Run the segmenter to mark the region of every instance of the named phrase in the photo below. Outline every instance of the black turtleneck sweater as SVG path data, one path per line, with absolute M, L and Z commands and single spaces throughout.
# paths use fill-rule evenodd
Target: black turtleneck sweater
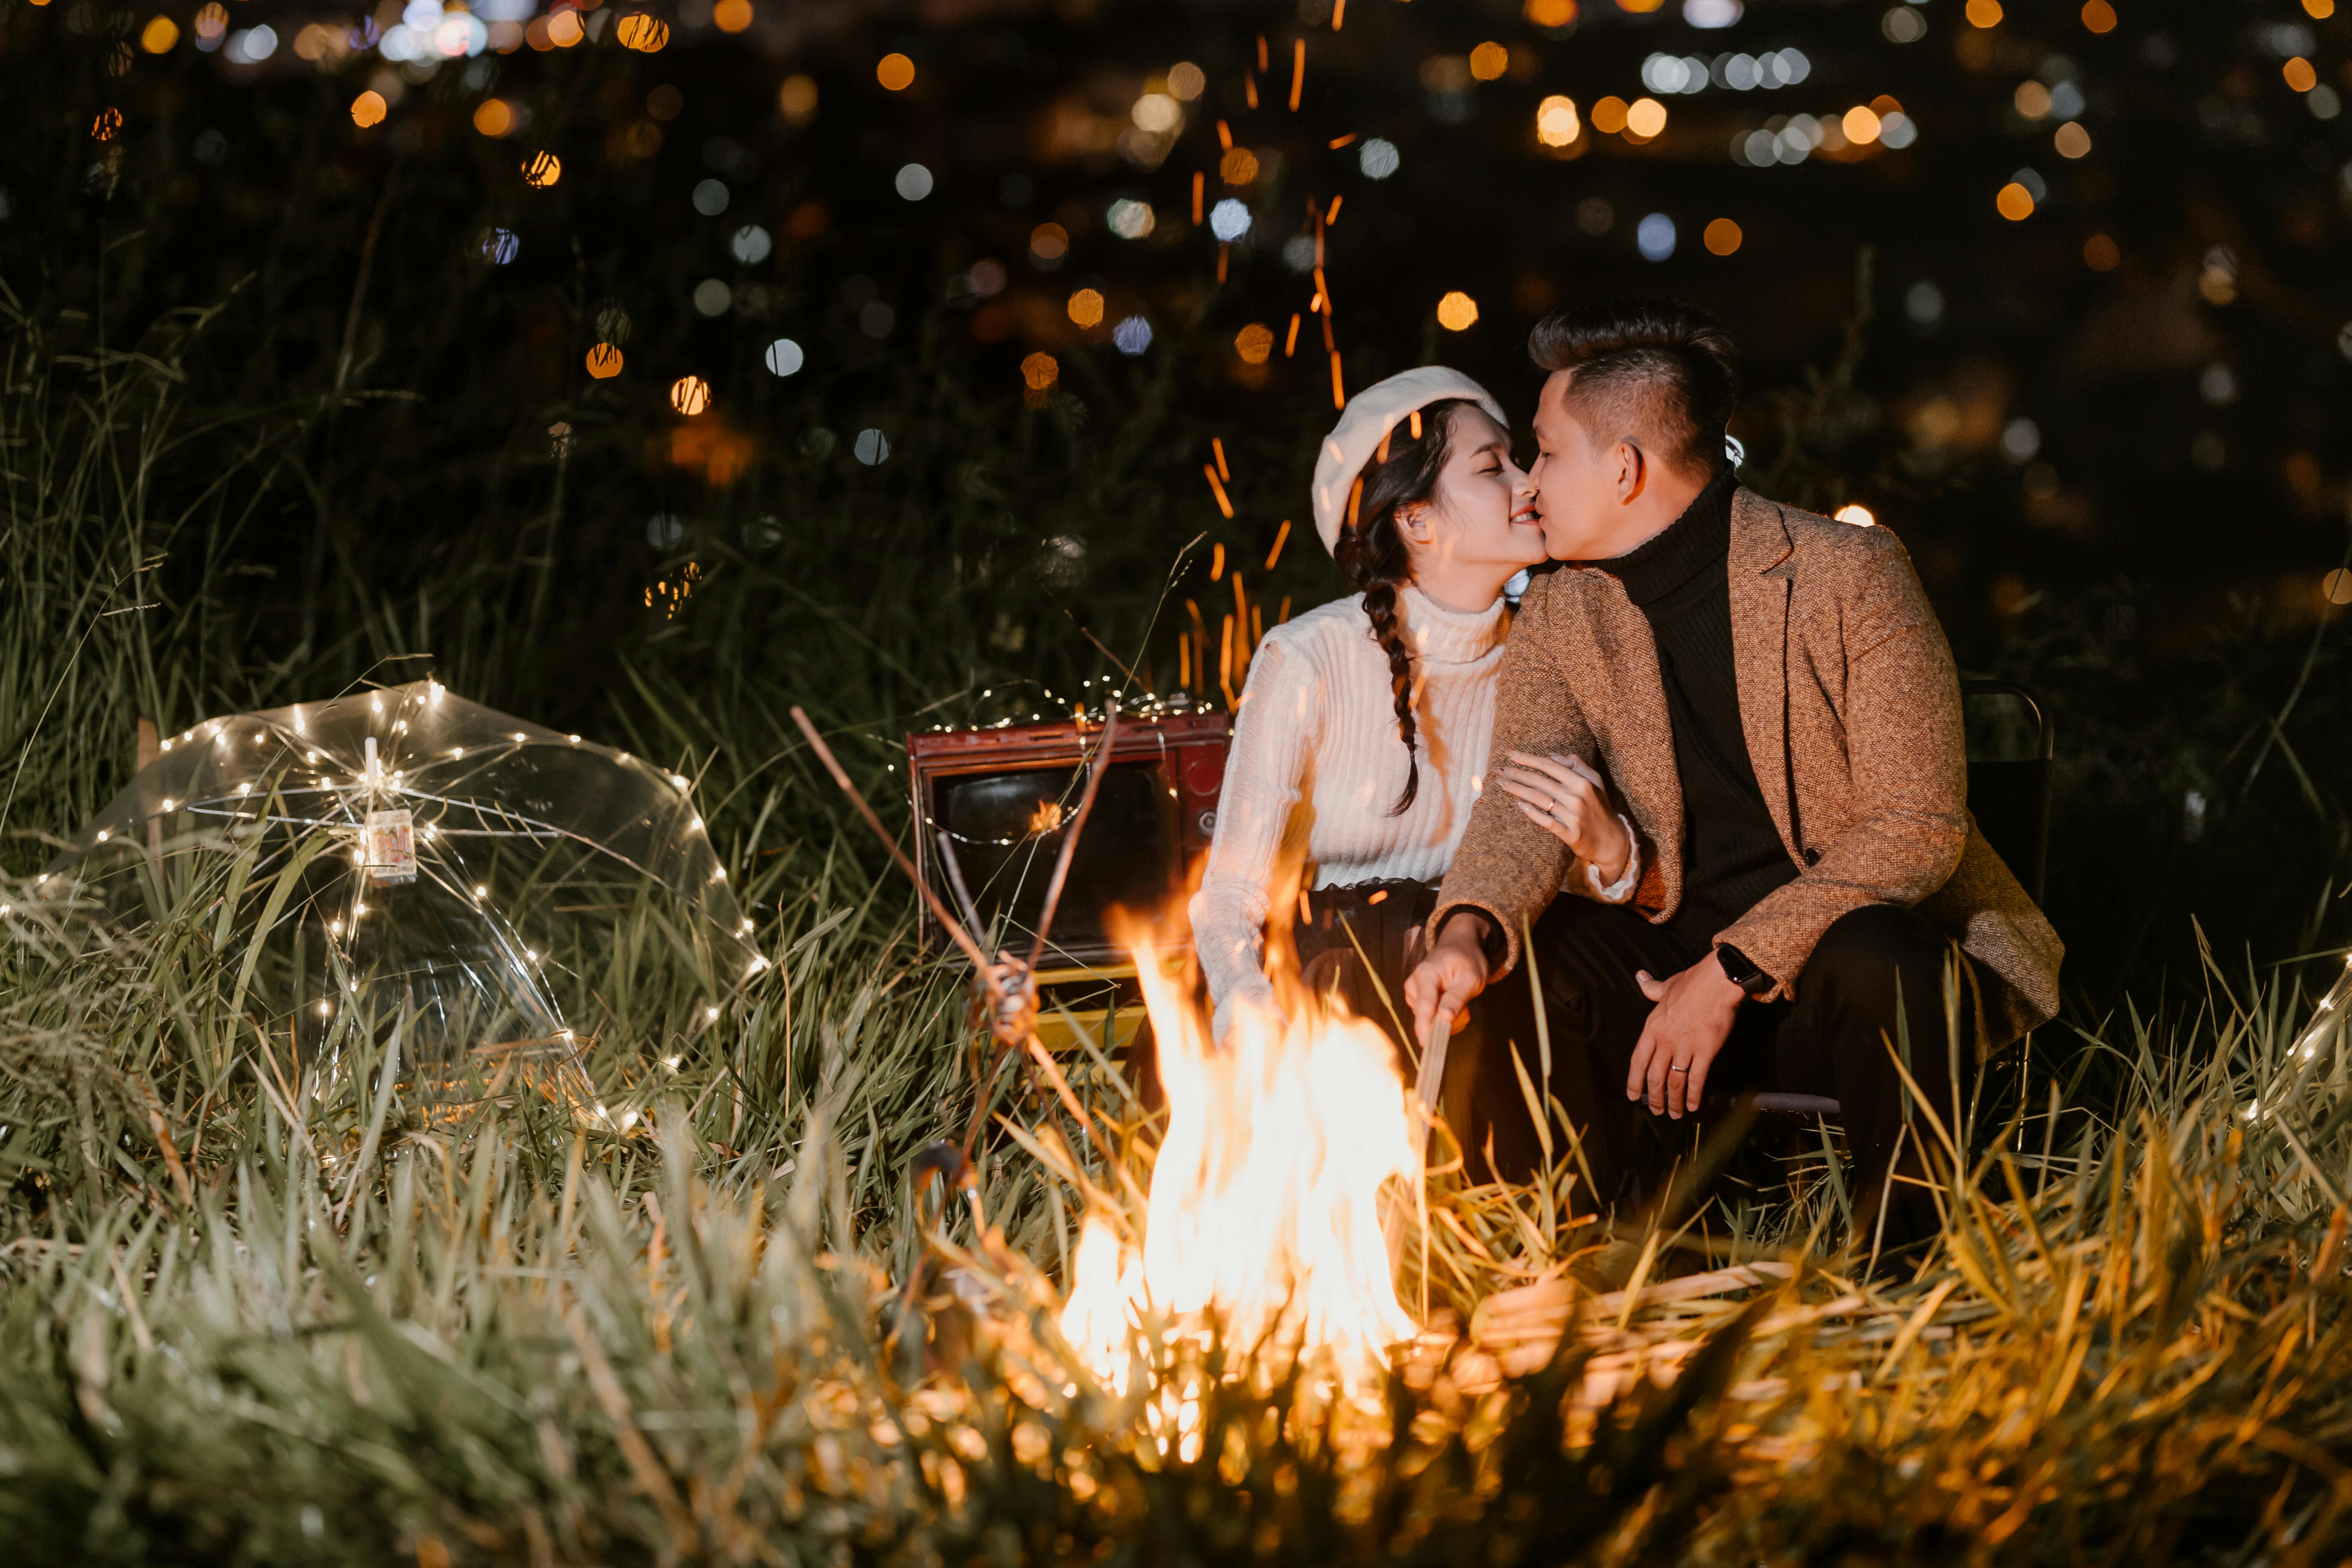
M 1684 801 L 1682 900 L 1668 926 L 1696 943 L 1706 943 L 1764 897 L 1798 876 L 1759 791 L 1742 726 L 1729 615 L 1727 562 L 1730 500 L 1737 483 L 1733 470 L 1725 468 L 1671 526 L 1620 558 L 1575 563 L 1613 574 L 1651 625 L 1670 720 Z

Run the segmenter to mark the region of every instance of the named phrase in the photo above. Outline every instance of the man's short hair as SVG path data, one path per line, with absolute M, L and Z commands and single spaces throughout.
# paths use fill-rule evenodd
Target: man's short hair
M 1694 307 L 1664 300 L 1629 300 L 1552 314 L 1540 321 L 1531 333 L 1528 349 L 1536 365 L 1548 372 L 1570 371 L 1565 399 L 1580 424 L 1600 442 L 1629 440 L 1689 475 L 1711 475 L 1724 460 L 1727 426 L 1738 399 L 1737 352 L 1729 337 L 1710 317 Z

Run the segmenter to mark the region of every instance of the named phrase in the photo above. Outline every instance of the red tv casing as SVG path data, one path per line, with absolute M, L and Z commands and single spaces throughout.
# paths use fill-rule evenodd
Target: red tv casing
M 919 830 L 915 835 L 916 861 L 926 880 L 946 896 L 946 886 L 929 830 L 931 786 L 942 778 L 1077 766 L 1102 731 L 1099 719 L 1089 719 L 911 734 L 907 738 L 910 801 Z M 1156 760 L 1178 803 L 1183 865 L 1208 848 L 1214 831 L 1231 732 L 1231 716 L 1219 710 L 1120 716 L 1110 755 L 1113 763 Z M 1095 963 L 1123 963 L 1124 956 L 1105 943 L 1100 952 L 1067 948 L 1070 957 Z M 919 939 L 928 949 L 945 940 L 926 907 L 919 913 Z M 1181 869 L 1169 896 L 1181 892 Z

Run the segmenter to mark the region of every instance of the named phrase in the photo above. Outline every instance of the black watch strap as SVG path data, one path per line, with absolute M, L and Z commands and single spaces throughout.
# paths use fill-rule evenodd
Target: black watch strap
M 1764 972 L 1734 945 L 1727 942 L 1717 944 L 1716 952 L 1720 965 L 1727 977 L 1753 999 L 1769 994 L 1776 984 L 1773 977 Z

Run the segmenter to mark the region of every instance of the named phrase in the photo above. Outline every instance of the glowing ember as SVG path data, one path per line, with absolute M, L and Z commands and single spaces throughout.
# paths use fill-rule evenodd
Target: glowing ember
M 1144 942 L 1135 953 L 1168 1106 L 1167 1132 L 1155 1158 L 1139 1249 L 1100 1214 L 1088 1215 L 1072 1268 L 1071 1292 L 1059 1321 L 1066 1340 L 1109 1387 L 1125 1390 L 1131 1329 L 1156 1313 L 1184 1333 L 1202 1334 L 1213 1319 L 1231 1343 L 1299 1358 L 1353 1391 L 1387 1368 L 1390 1348 L 1419 1331 L 1397 1298 L 1380 1211 L 1383 1185 L 1419 1178 L 1416 1125 L 1388 1037 L 1366 1020 L 1322 1012 L 1291 984 L 1284 1016 L 1245 1013 L 1222 1047 L 1212 1046 L 1202 1019 Z

